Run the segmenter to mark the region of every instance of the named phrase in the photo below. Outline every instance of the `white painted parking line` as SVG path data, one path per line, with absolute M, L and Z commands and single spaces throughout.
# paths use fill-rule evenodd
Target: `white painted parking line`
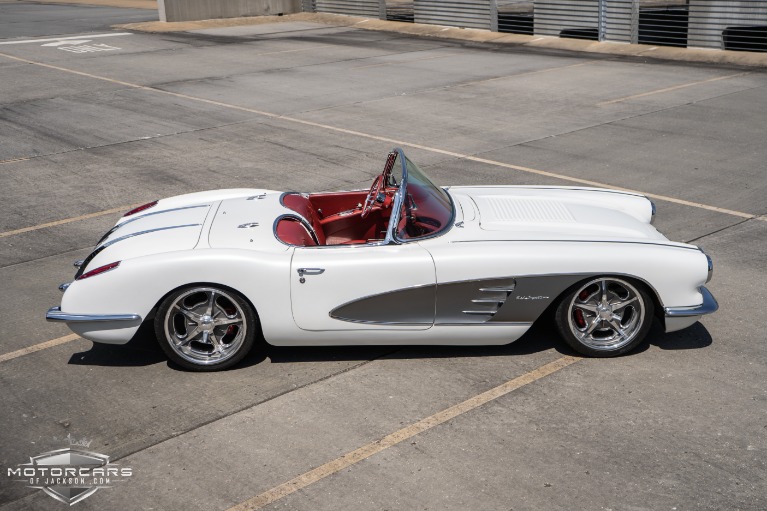
M 0 42 L 0 45 L 9 45 L 28 44 L 73 40 L 80 40 L 85 38 L 89 39 L 122 36 L 134 35 L 131 33 L 108 33 L 104 34 L 91 34 L 85 35 L 50 38 L 4 41 Z
M 265 507 L 289 495 L 329 476 L 335 474 L 372 456 L 426 431 L 508 394 L 520 388 L 552 374 L 582 359 L 577 357 L 564 356 L 536 369 L 421 420 L 383 437 L 300 475 L 284 483 L 230 508 L 226 511 L 254 511 Z

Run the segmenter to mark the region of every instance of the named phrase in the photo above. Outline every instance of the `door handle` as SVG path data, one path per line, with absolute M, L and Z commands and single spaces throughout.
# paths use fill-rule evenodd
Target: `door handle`
M 305 275 L 320 275 L 324 273 L 326 269 L 318 268 L 297 268 L 297 272 L 300 278 L 298 279 L 301 284 L 305 283 Z

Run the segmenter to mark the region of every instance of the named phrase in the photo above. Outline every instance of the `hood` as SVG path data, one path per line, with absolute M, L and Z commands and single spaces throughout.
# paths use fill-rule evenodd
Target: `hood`
M 653 205 L 645 196 L 609 190 L 568 187 L 454 187 L 449 191 L 457 200 L 466 217 L 479 227 L 478 236 L 489 239 L 561 240 L 651 241 L 669 242 L 666 238 L 651 225 Z

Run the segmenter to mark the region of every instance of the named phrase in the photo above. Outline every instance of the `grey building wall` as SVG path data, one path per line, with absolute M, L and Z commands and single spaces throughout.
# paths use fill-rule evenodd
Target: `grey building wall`
M 158 0 L 158 7 L 160 20 L 169 22 L 184 21 L 266 15 L 287 14 L 301 12 L 301 0 Z

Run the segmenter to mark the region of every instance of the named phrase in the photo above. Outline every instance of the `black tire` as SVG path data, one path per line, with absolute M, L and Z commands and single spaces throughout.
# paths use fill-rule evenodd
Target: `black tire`
M 583 355 L 600 358 L 617 356 L 630 352 L 642 342 L 651 328 L 654 315 L 654 302 L 644 286 L 626 278 L 603 276 L 586 280 L 572 287 L 563 295 L 556 309 L 555 320 L 560 334 L 567 344 Z
M 161 347 L 170 360 L 186 369 L 193 371 L 216 371 L 229 368 L 241 361 L 253 347 L 256 337 L 260 335 L 260 326 L 256 316 L 249 303 L 236 292 L 219 286 L 202 284 L 186 286 L 171 293 L 160 305 L 154 321 L 155 334 Z

